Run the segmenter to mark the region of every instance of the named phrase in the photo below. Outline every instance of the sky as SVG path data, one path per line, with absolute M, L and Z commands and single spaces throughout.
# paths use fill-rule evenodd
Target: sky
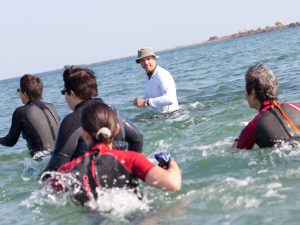
M 151 47 L 157 51 L 198 43 L 207 40 L 212 36 L 222 36 L 235 33 L 241 30 L 262 28 L 274 25 L 277 20 L 287 24 L 294 22 L 300 22 L 300 0 L 294 0 L 154 0 L 150 1 L 132 0 L 25 0 L 2 0 L 0 4 L 0 80 L 15 77 L 19 77 L 27 73 L 36 74 L 53 70 L 60 69 L 65 65 L 88 64 L 135 55 L 140 47 Z

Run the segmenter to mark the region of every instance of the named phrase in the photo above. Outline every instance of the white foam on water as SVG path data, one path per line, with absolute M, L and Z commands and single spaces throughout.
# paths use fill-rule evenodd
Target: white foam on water
M 248 164 L 248 166 L 253 166 L 257 165 L 257 162 L 255 161 L 250 161 Z
M 76 179 L 70 174 L 64 174 L 56 172 L 45 172 L 41 177 L 46 174 L 47 174 L 51 177 L 45 181 L 40 180 L 39 182 L 41 185 L 40 189 L 36 190 L 31 194 L 29 198 L 21 202 L 20 205 L 25 206 L 29 208 L 33 207 L 36 205 L 42 205 L 47 204 L 63 206 L 66 205 L 72 194 L 78 192 L 80 188 L 80 185 Z M 60 185 L 61 189 L 56 189 L 52 187 L 51 182 L 51 178 L 57 177 L 56 187 Z
M 231 146 L 232 142 L 232 138 L 226 138 L 223 140 L 221 140 L 208 145 L 197 146 L 194 148 L 200 149 L 198 150 L 202 151 L 202 156 L 205 157 L 211 156 L 214 155 L 221 155 L 225 154 L 228 148 L 225 148 L 225 146 Z M 217 152 L 216 150 L 217 148 Z
M 149 201 L 145 195 L 141 201 L 138 197 L 133 191 L 124 188 L 115 188 L 111 189 L 103 190 L 97 188 L 98 199 L 87 202 L 85 205 L 87 207 L 91 210 L 102 214 L 106 214 L 119 217 L 121 219 L 126 217 L 132 213 L 134 213 L 138 211 L 144 213 L 148 212 L 150 210 Z M 41 185 L 40 189 L 33 192 L 29 198 L 21 202 L 20 205 L 28 208 L 32 208 L 36 206 L 40 206 L 46 204 L 61 206 L 65 206 L 71 200 L 74 195 L 80 191 L 81 185 L 71 174 L 64 174 L 56 172 L 47 172 L 47 174 L 58 179 L 54 186 L 62 187 L 58 189 L 54 188 L 51 184 L 51 178 L 49 178 L 45 181 L 40 181 Z
M 159 151 L 168 151 L 173 148 L 171 144 L 167 144 L 165 140 L 159 140 L 158 143 L 158 147 Z
M 21 179 L 26 182 L 27 182 L 33 179 L 33 177 L 37 177 L 39 175 L 40 171 L 37 167 L 39 162 L 36 161 L 31 158 L 26 158 L 28 157 L 24 158 L 23 164 L 24 168 L 21 175 Z
M 281 183 L 273 182 L 275 183 L 271 183 L 267 185 L 267 191 L 264 196 L 264 197 L 269 198 L 273 198 L 286 199 L 286 196 L 279 193 L 279 192 L 284 189 L 281 187 L 283 187 Z
M 225 182 L 236 187 L 242 187 L 246 186 L 250 184 L 253 184 L 255 180 L 251 177 L 246 177 L 245 179 L 241 180 L 231 177 L 229 177 L 225 179 Z
M 256 173 L 260 174 L 264 174 L 268 172 L 270 172 L 266 169 L 262 169 L 264 170 L 260 170 Z
M 249 123 L 249 121 L 242 121 L 240 124 L 243 126 L 247 126 Z
M 129 215 L 138 211 L 145 213 L 149 211 L 150 207 L 149 205 L 150 201 L 144 196 L 142 200 L 138 199 L 137 195 L 132 191 L 122 188 L 115 188 L 104 190 L 97 188 L 96 190 L 98 195 L 98 199 L 90 202 L 86 205 L 94 211 L 98 212 L 102 214 L 107 214 L 121 218 L 124 218 Z
M 190 103 L 184 105 L 180 105 L 180 106 L 182 110 L 193 109 L 200 108 L 204 108 L 205 106 L 204 104 L 198 101 Z
M 243 196 L 239 196 L 236 198 L 235 205 L 239 207 L 251 208 L 255 208 L 259 207 L 259 206 L 261 203 L 261 201 L 253 197 Z

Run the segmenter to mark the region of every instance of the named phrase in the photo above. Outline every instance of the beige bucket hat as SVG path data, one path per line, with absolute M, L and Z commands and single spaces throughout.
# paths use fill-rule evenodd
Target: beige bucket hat
M 136 64 L 137 63 L 139 64 L 140 63 L 140 59 L 141 59 L 148 56 L 154 56 L 155 58 L 159 58 L 159 56 L 155 55 L 155 54 L 152 48 L 145 47 L 147 48 L 142 48 L 139 50 L 138 51 L 138 55 L 136 60 Z

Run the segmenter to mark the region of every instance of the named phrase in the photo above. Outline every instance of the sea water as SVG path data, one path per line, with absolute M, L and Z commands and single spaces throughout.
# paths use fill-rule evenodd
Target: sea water
M 145 197 L 142 201 L 136 201 L 130 194 L 123 191 L 102 193 L 96 207 L 92 210 L 75 205 L 67 195 L 54 193 L 38 182 L 39 174 L 50 158 L 39 161 L 31 160 L 25 142 L 21 137 L 15 146 L 11 148 L 0 146 L 0 224 L 176 224 L 180 225 L 203 224 L 238 224 L 242 225 L 253 224 L 299 224 L 300 218 L 300 148 L 291 149 L 288 145 L 280 149 L 272 148 L 260 149 L 256 147 L 251 151 L 237 151 L 230 147 L 244 125 L 256 115 L 257 111 L 249 108 L 244 96 L 244 75 L 248 67 L 258 62 L 265 63 L 273 70 L 279 81 L 279 101 L 300 102 L 300 28 L 289 29 L 207 44 L 175 49 L 156 53 L 160 56 L 158 64 L 170 71 L 176 82 L 178 99 L 182 110 L 172 115 L 157 115 L 150 110 L 133 107 L 132 101 L 136 97 L 143 96 L 143 86 L 144 72 L 132 57 L 86 65 L 96 72 L 100 96 L 108 103 L 120 110 L 122 114 L 134 122 L 144 133 L 144 153 L 151 161 L 155 152 L 162 151 L 169 151 L 180 165 L 183 177 L 182 190 L 177 193 L 167 193 L 142 185 L 142 189 Z M 10 128 L 12 114 L 15 108 L 22 105 L 16 90 L 19 86 L 19 78 L 0 80 L 1 98 L 0 117 L 0 136 L 5 136 Z M 71 112 L 60 92 L 63 87 L 62 77 L 63 65 L 62 69 L 39 74 L 44 82 L 44 100 L 54 104 L 62 118 Z

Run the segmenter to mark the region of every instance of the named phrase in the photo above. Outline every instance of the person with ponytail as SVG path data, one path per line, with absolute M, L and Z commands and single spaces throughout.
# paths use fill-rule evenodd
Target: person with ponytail
M 239 136 L 234 142 L 233 147 L 240 149 L 252 149 L 256 143 L 260 148 L 278 146 L 284 142 L 290 142 L 294 143 L 299 141 L 300 137 L 300 105 L 295 103 L 288 103 L 278 102 L 278 83 L 272 71 L 264 64 L 257 63 L 249 68 L 245 76 L 245 97 L 247 100 L 250 107 L 259 111 L 255 118 L 243 129 Z
M 81 120 L 82 128 L 82 136 L 85 142 L 90 148 L 85 154 L 61 166 L 57 171 L 61 173 L 72 173 L 82 186 L 81 191 L 74 195 L 72 198 L 83 206 L 87 201 L 97 199 L 97 193 L 96 189 L 125 188 L 133 190 L 138 194 L 138 178 L 149 185 L 162 190 L 175 192 L 181 190 L 181 173 L 179 167 L 173 158 L 169 154 L 162 152 L 155 155 L 156 159 L 160 162 L 159 166 L 155 165 L 142 154 L 134 151 L 125 151 L 112 149 L 114 145 L 114 139 L 118 134 L 120 127 L 116 120 L 116 114 L 106 103 L 95 102 L 90 104 L 83 109 Z M 54 179 L 51 184 L 56 188 L 59 181 Z

